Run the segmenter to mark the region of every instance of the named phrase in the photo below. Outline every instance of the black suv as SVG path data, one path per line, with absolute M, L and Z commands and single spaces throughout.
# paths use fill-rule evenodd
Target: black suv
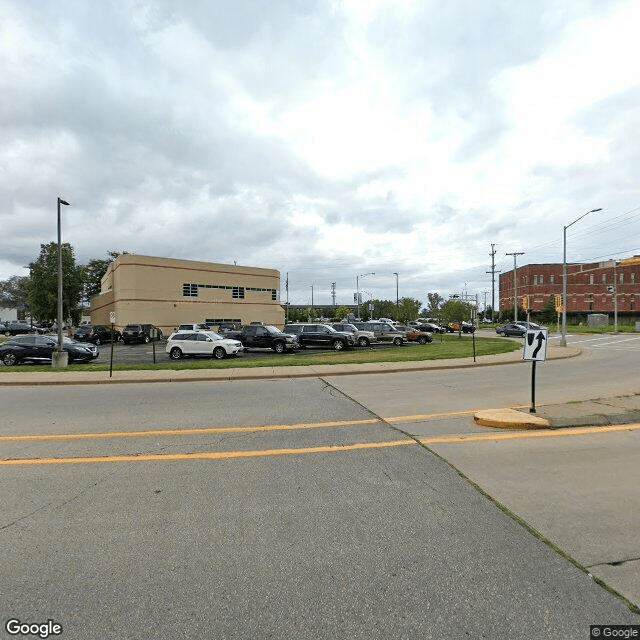
M 81 325 L 74 334 L 74 339 L 83 342 L 90 342 L 96 345 L 112 341 L 117 342 L 121 340 L 121 333 L 117 330 L 112 330 L 106 326 L 96 325 Z
M 330 326 L 322 324 L 289 324 L 284 327 L 283 332 L 297 336 L 300 347 L 317 346 L 330 347 L 337 351 L 352 347 L 356 345 L 356 339 L 354 335 L 350 333 L 342 332 L 337 331 Z
M 154 339 L 160 340 L 162 337 L 162 331 L 150 324 L 128 324 L 122 332 L 122 339 L 125 344 L 134 343 L 148 343 Z

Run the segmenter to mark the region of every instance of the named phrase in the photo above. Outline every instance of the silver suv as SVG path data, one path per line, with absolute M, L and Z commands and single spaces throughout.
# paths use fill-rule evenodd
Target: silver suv
M 333 327 L 336 330 L 353 334 L 356 340 L 356 344 L 359 346 L 365 347 L 369 346 L 373 342 L 377 342 L 377 338 L 373 331 L 359 329 L 351 323 L 341 322 L 343 323 L 334 323 L 329 326 Z
M 373 331 L 379 342 L 392 342 L 395 346 L 399 346 L 406 342 L 406 336 L 404 332 L 398 330 L 387 323 L 376 321 L 371 321 L 367 322 L 357 322 L 353 324 L 359 329 L 367 331 Z

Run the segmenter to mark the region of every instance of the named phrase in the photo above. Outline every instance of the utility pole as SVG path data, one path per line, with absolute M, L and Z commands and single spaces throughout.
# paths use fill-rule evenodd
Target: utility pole
M 334 309 L 336 306 L 336 282 L 332 282 L 331 285 L 331 290 L 332 302 Z
M 492 297 L 491 299 L 492 305 L 491 319 L 493 322 L 495 310 L 495 273 L 501 271 L 495 269 L 495 254 L 496 256 L 495 244 L 491 243 L 492 251 L 489 255 L 491 256 L 492 260 L 492 266 L 491 271 L 487 271 L 486 273 L 492 273 Z M 486 308 L 486 302 L 485 304 L 485 310 Z
M 506 253 L 505 255 L 512 255 L 514 259 L 514 321 L 517 321 L 517 274 L 516 257 L 519 255 L 524 255 L 524 252 L 514 252 L 510 253 Z

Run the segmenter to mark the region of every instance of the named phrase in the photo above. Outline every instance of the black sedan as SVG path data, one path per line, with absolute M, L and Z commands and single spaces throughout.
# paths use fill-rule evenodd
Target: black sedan
M 19 335 L 9 339 L 0 346 L 0 360 L 7 366 L 12 366 L 24 362 L 51 362 L 53 353 L 58 347 L 57 337 L 47 336 Z M 64 337 L 63 342 L 63 351 L 68 352 L 68 362 L 88 362 L 98 357 L 99 349 L 96 345 L 80 343 Z
M 46 329 L 38 325 L 20 321 L 12 321 L 5 324 L 3 331 L 6 335 L 13 335 L 33 333 L 45 333 Z
M 122 339 L 121 333 L 115 329 L 113 331 L 108 327 L 100 325 L 81 325 L 74 334 L 74 339 L 81 342 L 90 342 L 96 345 L 112 341 L 117 342 Z
M 535 323 L 520 321 L 509 323 L 501 327 L 496 328 L 496 334 L 503 336 L 509 336 L 524 337 L 528 329 L 529 330 L 540 329 L 541 327 Z

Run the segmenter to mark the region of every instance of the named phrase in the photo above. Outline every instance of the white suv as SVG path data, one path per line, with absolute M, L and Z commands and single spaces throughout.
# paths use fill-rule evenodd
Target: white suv
M 222 359 L 227 356 L 234 355 L 243 350 L 243 344 L 237 340 L 224 338 L 213 332 L 199 330 L 201 331 L 180 331 L 172 334 L 167 341 L 166 352 L 172 360 L 178 360 L 186 356 L 208 356 L 217 359 Z

